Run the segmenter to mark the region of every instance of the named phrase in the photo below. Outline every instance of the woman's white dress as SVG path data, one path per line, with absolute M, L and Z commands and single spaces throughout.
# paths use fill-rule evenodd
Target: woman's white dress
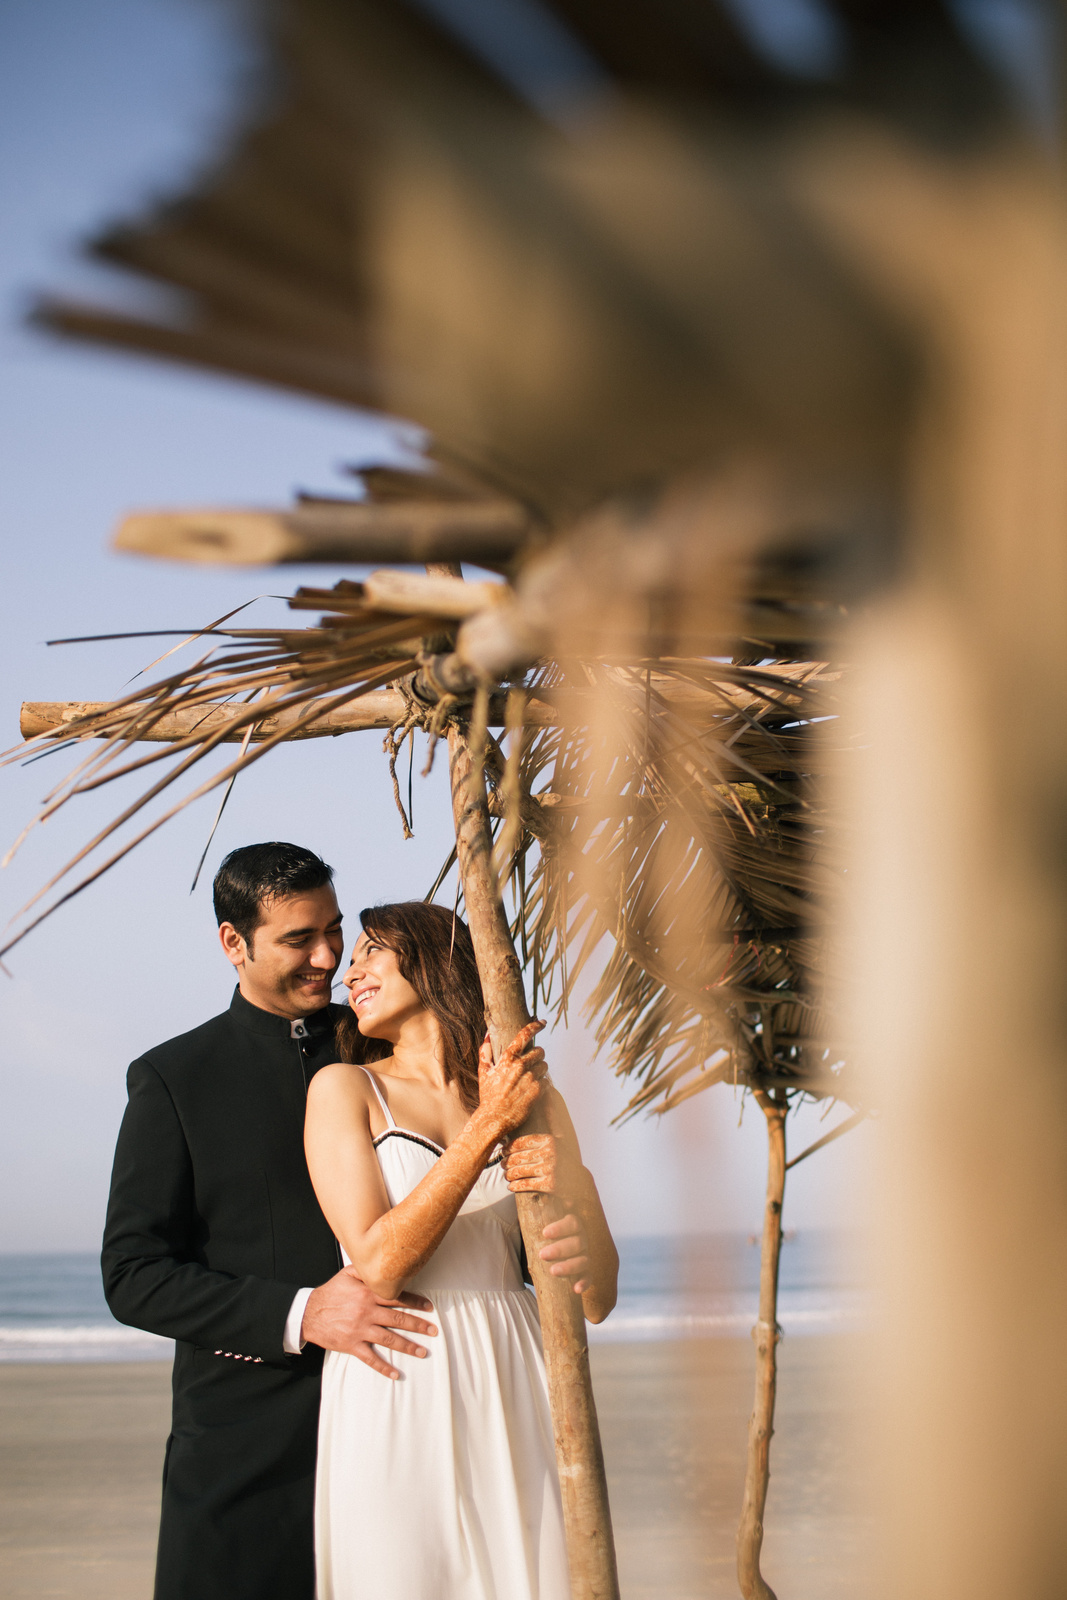
M 569 1589 L 560 1497 L 535 1296 L 522 1283 L 517 1209 L 498 1160 L 484 1171 L 429 1263 L 407 1286 L 433 1300 L 439 1337 L 425 1341 L 431 1354 L 424 1359 L 383 1351 L 402 1373 L 400 1381 L 386 1379 L 354 1357 L 329 1351 L 323 1373 L 316 1495 L 317 1600 L 569 1600 Z M 415 1188 L 443 1152 L 429 1140 L 397 1127 L 370 1073 L 388 1124 L 374 1143 L 391 1204 L 396 1205 Z

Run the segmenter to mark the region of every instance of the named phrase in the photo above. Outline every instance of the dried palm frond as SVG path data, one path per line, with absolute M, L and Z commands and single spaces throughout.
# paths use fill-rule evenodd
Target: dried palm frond
M 482 553 L 519 575 L 535 541 L 614 501 L 627 500 L 607 540 L 610 565 L 646 491 L 747 458 L 765 459 L 891 509 L 883 527 L 846 541 L 867 582 L 893 558 L 892 514 L 927 362 L 915 329 L 913 288 L 887 294 L 887 263 L 841 223 L 855 186 L 876 192 L 901 236 L 914 231 L 902 170 L 991 147 L 1017 119 L 1013 99 L 958 7 L 830 4 L 819 11 L 835 47 L 821 71 L 791 70 L 724 1 L 618 7 L 554 0 L 543 18 L 553 49 L 499 55 L 469 7 L 414 6 L 394 0 L 282 0 L 249 10 L 271 64 L 272 93 L 249 104 L 227 143 L 184 194 L 96 237 L 97 255 L 178 290 L 171 312 L 152 317 L 45 299 L 35 314 L 49 328 L 404 416 L 428 430 L 440 466 L 431 495 L 477 501 Z M 769 704 L 736 730 L 697 733 L 646 686 L 646 749 L 634 725 L 606 770 L 596 732 L 511 734 L 512 764 L 500 778 L 498 867 L 526 875 L 536 811 L 515 775 L 554 764 L 554 838 L 518 892 L 537 982 L 586 962 L 601 936 L 621 938 L 598 990 L 604 1034 L 666 1105 L 721 1066 L 719 1035 L 733 1072 L 826 1078 L 800 1019 L 811 1016 L 820 941 L 812 932 L 829 862 L 807 725 L 788 726 Z M 251 645 L 195 680 L 173 680 L 136 705 L 71 719 L 62 736 L 106 738 L 106 747 L 47 807 L 123 771 L 128 743 L 204 708 L 205 722 L 178 741 L 179 773 L 216 743 L 253 729 L 241 762 L 322 720 L 309 697 L 328 694 L 335 704 L 412 669 L 416 646 L 382 624 L 381 657 L 344 663 L 325 648 L 301 683 L 284 678 L 290 643 L 264 640 L 263 681 Z M 180 536 L 182 552 L 251 559 L 333 558 L 389 536 L 388 559 L 410 559 L 425 531 L 427 478 L 378 473 L 368 506 L 305 505 L 289 515 L 127 531 L 129 540 Z M 796 563 L 754 603 L 725 653 L 757 662 L 830 639 L 842 613 L 808 604 Z M 705 969 L 669 953 L 686 929 L 713 952 Z M 249 701 L 230 722 L 205 707 L 218 692 Z M 635 559 L 656 548 L 657 530 L 634 527 Z M 430 558 L 473 554 L 441 543 L 436 506 Z M 539 79 L 545 60 L 564 61 L 562 81 Z M 662 648 L 650 665 L 678 676 Z M 518 594 L 529 625 L 536 593 Z M 720 653 L 693 640 L 679 654 Z M 651 1046 L 659 1022 L 671 1043 Z M 674 746 L 692 741 L 689 765 Z
M 938 144 L 937 97 L 947 85 L 977 133 L 998 123 L 1006 100 L 949 7 L 831 5 L 847 74 L 838 83 L 787 71 L 754 46 L 724 0 L 615 7 L 568 0 L 547 8 L 550 33 L 569 35 L 591 75 L 572 87 L 593 115 L 557 115 L 483 48 L 471 8 L 403 4 L 398 0 L 279 0 L 250 8 L 273 63 L 272 95 L 251 102 L 228 144 L 186 193 L 98 236 L 93 247 L 102 259 L 176 288 L 174 308 L 154 316 L 47 299 L 37 317 L 55 330 L 411 418 L 479 476 L 556 519 L 571 516 L 617 489 L 738 452 L 766 449 L 883 479 L 898 446 L 916 375 L 909 338 L 853 261 L 837 249 L 797 170 L 821 136 L 903 124 L 909 136 Z
M 514 816 L 508 862 L 516 906 L 514 934 L 533 978 L 534 997 L 564 1014 L 584 970 L 596 960 L 602 967 L 585 1004 L 619 1073 L 640 1084 L 625 1112 L 669 1109 L 710 1084 L 728 1078 L 747 1086 L 850 1098 L 835 1023 L 825 1010 L 828 904 L 838 889 L 841 868 L 825 791 L 833 747 L 823 722 L 834 717 L 837 674 L 818 664 L 750 667 L 715 661 L 661 661 L 622 666 L 587 660 L 539 672 L 533 692 L 564 708 L 559 726 L 526 731 L 520 766 L 522 792 L 529 798 L 520 818 L 508 801 L 502 752 L 492 751 L 487 765 L 499 816 Z M 593 714 L 575 712 L 575 677 L 593 692 Z
M 331 607 L 316 627 L 244 629 L 213 627 L 191 637 L 219 637 L 229 642 L 212 648 L 192 666 L 104 707 L 91 709 L 39 734 L 0 758 L 3 765 L 61 743 L 103 742 L 48 793 L 40 811 L 7 854 L 9 860 L 31 829 L 75 798 L 116 780 L 169 761 L 162 775 L 92 839 L 22 908 L 21 917 L 47 895 L 96 849 L 137 816 L 223 741 L 243 740 L 239 755 L 153 820 L 7 941 L 8 950 L 55 909 L 93 882 L 187 804 L 226 783 L 282 741 L 296 736 L 358 697 L 415 671 L 423 635 L 440 624 L 439 618 L 425 614 L 400 615 L 375 609 L 365 598 L 364 585 L 343 581 L 330 591 L 300 590 L 290 603 L 296 609 Z M 164 721 L 180 724 L 163 745 L 147 754 L 135 754 L 131 747 L 152 737 Z
M 826 793 L 834 746 L 824 727 L 835 718 L 837 673 L 820 664 L 741 666 L 719 661 L 652 661 L 627 666 L 588 660 L 540 667 L 529 690 L 561 712 L 557 725 L 526 729 L 507 759 L 492 739 L 485 759 L 493 813 L 502 819 L 497 862 L 515 892 L 515 939 L 533 979 L 534 1000 L 564 1015 L 585 967 L 602 963 L 585 1006 L 597 1021 L 597 1045 L 609 1046 L 617 1073 L 640 1084 L 624 1113 L 667 1110 L 723 1077 L 746 1086 L 849 1099 L 837 1028 L 825 1008 L 829 939 L 823 928 L 842 870 Z
M 233 140 L 186 194 L 96 238 L 97 254 L 179 290 L 182 312 L 150 319 L 46 300 L 36 314 L 51 328 L 406 416 L 432 433 L 437 475 L 372 473 L 363 506 L 306 505 L 283 517 L 186 522 L 181 549 L 257 559 L 332 558 L 390 534 L 389 560 L 411 559 L 430 498 L 470 498 L 493 524 L 491 553 L 515 578 L 517 616 L 530 638 L 542 628 L 531 546 L 608 505 L 604 566 L 610 582 L 625 545 L 636 569 L 658 550 L 668 601 L 678 568 L 638 509 L 650 490 L 751 458 L 812 472 L 819 484 L 891 510 L 923 365 L 911 325 L 886 299 L 884 283 L 827 222 L 842 152 L 875 135 L 939 152 L 950 128 L 980 143 L 1004 125 L 1006 96 L 951 7 L 828 7 L 843 63 L 834 81 L 782 69 L 721 3 L 616 8 L 559 0 L 549 9 L 586 66 L 571 87 L 593 116 L 569 115 L 483 48 L 471 12 L 368 0 L 283 0 L 255 14 L 275 67 L 273 96 L 250 107 Z M 560 727 L 514 729 L 487 761 L 501 823 L 496 866 L 517 884 L 520 935 L 539 989 L 559 977 L 561 1004 L 603 939 L 616 941 L 592 1004 L 646 1103 L 667 1106 L 722 1072 L 772 1083 L 826 1084 L 836 1054 L 820 1054 L 821 905 L 833 881 L 809 682 L 790 722 L 777 690 L 743 710 L 724 691 L 759 680 L 699 654 L 751 660 L 824 653 L 844 612 L 792 561 L 738 619 L 711 617 L 707 584 L 686 646 L 615 653 L 618 669 L 594 646 L 577 666 L 543 631 L 528 655 L 557 663 L 511 683 L 557 687 Z M 50 806 L 123 769 L 129 742 L 204 711 L 177 744 L 179 774 L 216 743 L 252 729 L 250 745 L 213 785 L 280 739 L 322 724 L 321 695 L 335 703 L 417 670 L 416 617 L 410 638 L 391 633 L 372 660 L 344 633 L 300 682 L 284 669 L 315 641 L 263 643 L 276 676 L 260 684 L 252 646 L 233 646 L 231 679 L 209 661 L 197 681 L 173 680 L 136 705 L 67 722 L 62 737 L 106 737 L 105 751 Z M 892 534 L 868 514 L 842 541 L 865 583 L 892 558 Z M 576 716 L 565 692 L 596 690 L 621 703 L 612 729 Z M 698 679 L 720 708 L 690 716 L 662 691 Z M 474 685 L 436 672 L 447 705 L 464 704 Z M 207 708 L 221 695 L 251 698 L 232 719 Z M 564 580 L 548 559 L 541 576 L 557 598 Z M 472 554 L 437 541 L 424 557 Z M 550 767 L 551 797 L 530 795 Z M 956 118 L 938 115 L 950 91 Z M 511 662 L 486 675 L 503 684 Z
M 538 662 L 494 702 L 493 719 L 506 725 L 503 746 L 489 733 L 489 686 L 443 689 L 437 675 L 467 671 L 449 651 L 461 619 L 499 614 L 506 588 L 384 572 L 329 590 L 301 589 L 290 602 L 294 610 L 329 608 L 310 629 L 212 627 L 196 637 L 222 640 L 191 666 L 108 706 L 75 711 L 23 745 L 19 756 L 69 742 L 103 742 L 47 795 L 38 822 L 77 796 L 166 762 L 163 772 L 33 897 L 23 915 L 223 741 L 242 741 L 236 757 L 161 813 L 21 928 L 6 948 L 103 873 L 190 801 L 222 786 L 281 741 L 329 727 L 341 708 L 392 685 L 387 751 L 394 764 L 400 738 L 418 726 L 437 734 L 452 715 L 477 725 L 497 828 L 495 868 L 516 892 L 516 938 L 538 999 L 563 1011 L 594 956 L 604 964 L 587 1003 L 620 1072 L 640 1085 L 627 1110 L 666 1110 L 718 1080 L 845 1098 L 832 1022 L 823 1012 L 824 916 L 839 874 L 825 794 L 832 742 L 814 728 L 834 716 L 836 674 L 818 663 L 739 663 L 705 657 L 583 658 Z M 168 741 L 145 754 L 132 748 L 153 738 Z

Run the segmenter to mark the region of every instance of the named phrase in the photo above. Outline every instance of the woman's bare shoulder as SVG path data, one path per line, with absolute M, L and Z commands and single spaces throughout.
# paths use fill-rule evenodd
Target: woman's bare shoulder
M 336 1101 L 368 1103 L 373 1094 L 372 1086 L 365 1071 L 357 1065 L 338 1061 L 323 1066 L 313 1076 L 308 1087 L 308 1099 Z

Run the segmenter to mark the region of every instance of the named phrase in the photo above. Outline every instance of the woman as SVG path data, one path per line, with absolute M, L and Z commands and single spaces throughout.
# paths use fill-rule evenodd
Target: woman
M 559 1491 L 536 1304 L 523 1282 L 514 1189 L 554 1189 L 576 1213 L 544 1230 L 552 1242 L 540 1252 L 554 1273 L 570 1277 L 590 1320 L 599 1321 L 614 1305 L 618 1258 L 561 1098 L 544 1082 L 544 1052 L 530 1045 L 540 1023 L 529 1024 L 495 1064 L 484 1034 L 484 1005 L 467 927 L 442 908 L 413 902 L 367 910 L 345 981 L 352 1013 L 339 1041 L 343 1061 L 319 1070 L 309 1088 L 305 1145 L 315 1191 L 348 1260 L 377 1294 L 391 1299 L 407 1286 L 432 1298 L 440 1335 L 420 1358 L 394 1354 L 399 1381 L 387 1383 L 356 1359 L 331 1351 L 324 1367 L 316 1503 L 318 1600 L 566 1600 L 569 1593 Z M 512 1139 L 505 1166 L 500 1149 L 543 1094 L 553 1134 Z

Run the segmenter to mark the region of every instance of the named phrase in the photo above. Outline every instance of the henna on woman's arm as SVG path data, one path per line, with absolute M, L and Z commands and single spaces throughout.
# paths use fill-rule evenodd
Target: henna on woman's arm
M 432 1170 L 407 1197 L 380 1218 L 371 1231 L 377 1234 L 371 1264 L 375 1291 L 390 1298 L 429 1261 L 471 1191 L 502 1131 L 490 1118 L 475 1112 L 464 1129 L 437 1161 Z
M 499 1139 L 524 1121 L 540 1092 L 540 1079 L 544 1072 L 543 1051 L 530 1045 L 541 1023 L 533 1022 L 525 1026 L 495 1064 L 487 1040 L 478 1057 L 481 1102 L 458 1137 L 445 1150 L 427 1175 L 406 1198 L 380 1216 L 348 1250 L 366 1282 L 383 1298 L 394 1298 L 403 1286 L 431 1258 L 469 1194 Z

